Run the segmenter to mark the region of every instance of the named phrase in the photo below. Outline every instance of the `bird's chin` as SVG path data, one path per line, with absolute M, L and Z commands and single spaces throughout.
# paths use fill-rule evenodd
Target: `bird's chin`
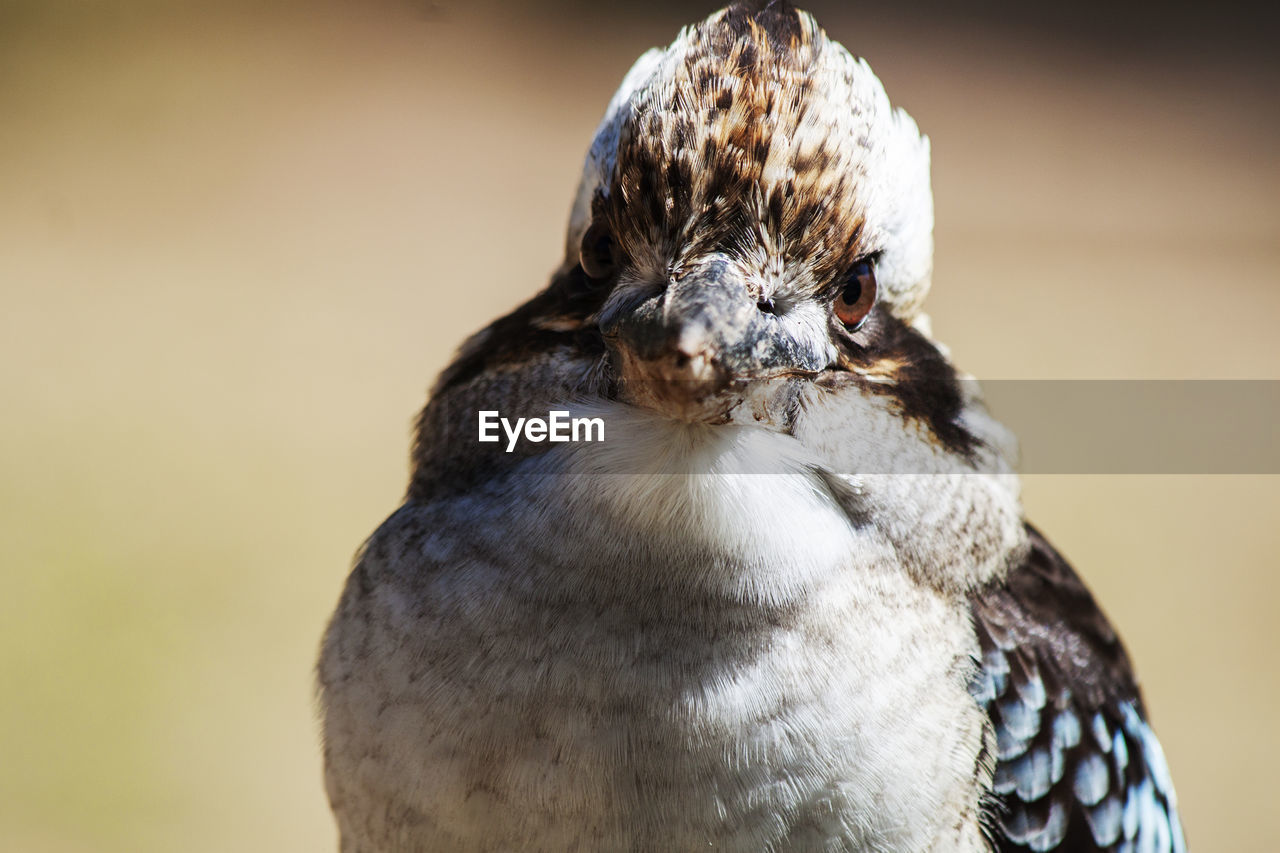
M 721 371 L 708 370 L 692 376 L 689 370 L 662 370 L 657 365 L 631 365 L 616 379 L 617 399 L 681 422 L 706 425 L 747 424 L 783 431 L 787 430 L 798 389 L 796 377 L 778 377 L 763 379 L 735 377 Z
M 616 394 L 620 401 L 656 412 L 672 419 L 690 423 L 714 424 L 726 422 L 730 411 L 742 402 L 744 392 L 743 383 L 734 381 L 730 375 L 707 360 L 700 358 L 666 358 L 655 360 L 638 359 L 615 351 L 613 361 L 616 371 Z
M 625 379 L 619 382 L 619 399 L 626 403 L 651 410 L 675 420 L 691 423 L 713 424 L 726 423 L 730 418 L 730 413 L 745 400 L 743 389 L 734 387 L 735 383 L 729 381 L 700 383 L 687 380 L 644 379 Z

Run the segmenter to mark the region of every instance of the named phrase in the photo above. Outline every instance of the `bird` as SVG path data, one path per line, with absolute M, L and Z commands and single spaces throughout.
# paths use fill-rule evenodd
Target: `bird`
M 1023 513 L 1013 437 L 986 409 L 978 382 L 955 366 L 922 307 L 934 273 L 929 139 L 888 97 L 869 65 L 829 37 L 810 14 L 778 1 L 729 5 L 640 57 L 621 83 L 592 139 L 569 216 L 564 259 L 544 289 L 467 340 L 437 381 L 416 423 L 409 487 L 401 504 L 361 547 L 323 638 L 317 672 L 326 787 L 344 853 L 403 851 L 1185 851 L 1171 776 L 1123 645 L 1078 575 Z

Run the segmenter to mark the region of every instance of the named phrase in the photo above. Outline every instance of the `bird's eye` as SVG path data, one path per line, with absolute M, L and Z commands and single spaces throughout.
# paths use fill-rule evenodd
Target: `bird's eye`
M 599 223 L 593 223 L 584 234 L 580 250 L 580 263 L 587 276 L 595 280 L 604 280 L 610 278 L 616 270 L 617 262 L 614 241 L 606 226 Z
M 857 262 L 845 277 L 844 286 L 834 301 L 833 308 L 836 316 L 845 327 L 851 331 L 856 329 L 863 323 L 875 304 L 877 293 L 877 285 L 874 262 L 870 259 L 864 259 Z

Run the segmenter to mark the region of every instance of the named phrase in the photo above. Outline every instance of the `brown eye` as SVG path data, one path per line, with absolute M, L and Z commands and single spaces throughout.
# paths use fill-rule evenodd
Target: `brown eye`
M 857 262 L 846 276 L 844 286 L 836 298 L 833 306 L 836 316 L 845 327 L 851 331 L 857 329 L 864 321 L 875 304 L 877 293 L 877 286 L 874 263 L 869 258 Z
M 599 223 L 593 223 L 584 234 L 580 251 L 580 263 L 587 276 L 592 279 L 601 280 L 610 278 L 616 270 L 616 254 L 613 239 L 606 226 Z

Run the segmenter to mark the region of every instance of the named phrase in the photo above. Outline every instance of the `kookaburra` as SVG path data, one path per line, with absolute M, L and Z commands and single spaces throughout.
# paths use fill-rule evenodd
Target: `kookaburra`
M 908 115 L 892 108 L 871 68 L 826 36 L 807 13 L 772 3 L 726 8 L 639 59 L 613 99 L 590 147 L 568 227 L 566 259 L 544 291 L 469 339 L 439 379 L 419 422 L 407 498 L 364 545 L 325 637 L 319 668 L 327 788 L 345 853 L 408 851 L 803 851 L 1184 850 L 1173 788 L 1123 647 L 1075 573 L 1023 516 L 1009 438 L 931 335 L 922 305 L 933 272 L 929 145 Z M 598 429 L 553 441 L 557 414 Z

